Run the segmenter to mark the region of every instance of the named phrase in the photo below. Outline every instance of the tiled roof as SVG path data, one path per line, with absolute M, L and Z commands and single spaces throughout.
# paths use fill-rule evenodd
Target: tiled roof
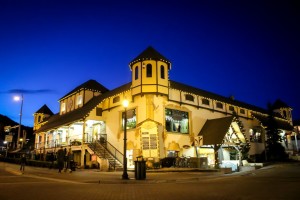
M 72 94 L 75 92 L 80 91 L 82 89 L 86 89 L 96 91 L 103 93 L 108 92 L 106 91 L 110 91 L 108 89 L 96 81 L 91 79 L 92 80 L 89 80 L 82 84 L 78 86 L 74 89 L 61 98 L 60 97 L 59 101 Z
M 145 60 L 160 60 L 165 62 L 168 63 L 169 69 L 171 65 L 171 62 L 157 51 L 152 47 L 150 46 L 146 49 L 139 55 L 134 59 L 131 61 L 129 65 L 132 67 L 132 63 L 133 65 L 136 61 L 137 62 Z
M 48 122 L 44 125 L 38 130 L 35 132 L 37 133 L 46 131 L 57 128 L 61 126 L 68 125 L 72 123 L 83 119 L 87 116 L 88 116 L 91 111 L 100 103 L 104 100 L 104 99 L 130 89 L 131 85 L 131 83 L 127 83 L 127 84 L 121 86 L 115 89 L 100 95 L 93 98 L 82 107 L 74 110 L 65 114 L 60 115 L 59 113 L 49 118 Z
M 227 133 L 232 122 L 234 117 L 232 116 L 228 117 L 214 119 L 211 119 L 206 121 L 203 127 L 200 131 L 198 135 L 199 136 L 203 136 L 203 145 L 209 145 L 222 144 L 224 138 L 226 133 Z
M 259 112 L 265 113 L 267 112 L 265 109 L 248 104 L 237 100 L 233 100 L 232 98 L 226 97 L 210 92 L 200 89 L 194 87 L 170 80 L 170 86 L 171 88 L 183 91 L 188 92 L 201 96 L 219 101 L 244 108 Z
M 40 113 L 52 115 L 54 114 L 48 107 L 45 103 L 39 110 L 34 113 Z
M 292 129 L 293 131 L 293 126 L 287 121 L 281 118 L 279 118 L 275 117 L 276 124 L 278 129 L 287 130 L 291 131 Z M 262 125 L 267 127 L 268 126 L 269 118 L 268 120 L 268 115 L 264 115 L 255 113 L 252 113 L 252 116 L 258 120 L 258 121 L 262 123 Z

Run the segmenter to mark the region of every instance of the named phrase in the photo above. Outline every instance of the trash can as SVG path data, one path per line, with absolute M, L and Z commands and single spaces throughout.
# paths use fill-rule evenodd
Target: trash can
M 135 176 L 136 180 L 142 180 L 146 179 L 146 162 L 143 158 L 142 156 L 139 156 L 135 162 L 134 160 L 135 164 Z

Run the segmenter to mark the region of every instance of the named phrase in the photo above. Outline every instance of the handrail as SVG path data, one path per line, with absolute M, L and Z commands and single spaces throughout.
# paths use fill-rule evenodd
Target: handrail
M 100 139 L 102 140 L 96 140 L 92 143 L 89 144 L 93 149 L 95 151 L 99 153 L 103 158 L 107 158 L 106 154 L 107 155 L 110 155 L 107 157 L 113 158 L 113 161 L 109 159 L 108 160 L 110 167 L 112 167 L 114 170 L 116 167 L 117 161 L 123 165 L 122 158 L 123 158 L 123 154 L 114 147 L 113 145 L 103 138 Z M 100 149 L 97 151 L 97 146 L 101 146 L 102 148 L 102 150 Z

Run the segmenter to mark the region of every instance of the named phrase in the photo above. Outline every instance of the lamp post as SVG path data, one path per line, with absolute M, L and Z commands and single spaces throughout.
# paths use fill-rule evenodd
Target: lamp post
M 16 101 L 21 101 L 20 117 L 19 122 L 18 136 L 17 139 L 17 148 L 20 146 L 19 143 L 21 131 L 21 125 L 22 117 L 23 101 L 23 95 L 22 93 L 20 98 L 20 96 L 15 96 L 14 99 Z M 22 143 L 23 145 L 23 140 Z
M 123 160 L 123 170 L 122 179 L 130 179 L 128 178 L 127 167 L 127 158 L 126 154 L 127 148 L 126 144 L 127 140 L 127 108 L 129 104 L 128 100 L 125 99 L 123 102 L 123 107 L 125 108 L 124 123 L 124 143 Z

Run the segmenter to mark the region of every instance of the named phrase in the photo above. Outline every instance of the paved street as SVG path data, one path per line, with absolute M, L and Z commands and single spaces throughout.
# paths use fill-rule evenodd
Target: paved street
M 300 163 L 288 164 L 280 164 L 268 166 L 261 169 L 249 172 L 226 174 L 225 175 L 218 172 L 171 172 L 147 173 L 147 180 L 135 180 L 133 172 L 128 172 L 131 179 L 127 181 L 121 180 L 122 172 L 100 172 L 97 170 L 78 170 L 72 173 L 66 173 L 58 174 L 57 170 L 42 168 L 26 167 L 24 175 L 20 173 L 17 165 L 0 162 L 0 199 L 21 200 L 38 199 L 51 199 L 64 198 L 80 200 L 109 199 L 137 199 L 141 200 L 148 199 L 154 200 L 159 199 L 233 199 L 237 200 L 252 199 L 297 199 L 300 180 Z

